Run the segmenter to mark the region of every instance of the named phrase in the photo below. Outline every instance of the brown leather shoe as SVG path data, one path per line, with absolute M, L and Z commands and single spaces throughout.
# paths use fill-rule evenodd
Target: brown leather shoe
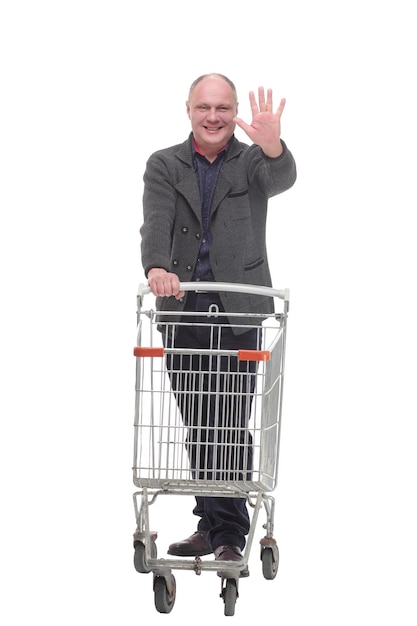
M 213 552 L 207 540 L 207 531 L 197 531 L 191 535 L 191 536 L 184 540 L 170 545 L 168 549 L 168 554 L 179 556 L 201 556 L 209 554 Z
M 242 553 L 239 547 L 235 545 L 235 546 L 222 545 L 216 548 L 214 552 L 216 562 L 217 561 L 234 561 L 238 562 L 242 561 L 243 557 Z M 240 577 L 249 577 L 249 570 L 247 565 L 242 569 L 240 569 Z M 222 571 L 218 571 L 218 576 L 227 577 L 228 570 L 224 570 Z

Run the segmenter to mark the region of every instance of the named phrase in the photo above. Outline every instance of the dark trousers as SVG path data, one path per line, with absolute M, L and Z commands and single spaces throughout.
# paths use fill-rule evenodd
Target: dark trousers
M 186 325 L 178 327 L 174 339 L 165 339 L 165 345 L 183 349 L 209 350 L 211 354 L 167 354 L 167 368 L 184 424 L 187 428 L 187 450 L 193 477 L 202 480 L 231 481 L 251 479 L 252 457 L 252 440 L 248 427 L 255 380 L 256 362 L 238 360 L 236 356 L 215 355 L 216 350 L 256 349 L 260 347 L 260 330 L 254 327 L 237 337 L 229 326 L 219 326 L 227 323 L 227 317 L 199 315 L 182 318 Z M 213 497 L 197 496 L 194 514 L 200 517 L 197 529 L 208 531 L 208 539 L 213 550 L 220 545 L 238 545 L 242 550 L 250 525 L 245 498 Z M 213 303 L 223 311 L 218 294 L 199 294 L 189 293 L 186 310 L 206 312 Z

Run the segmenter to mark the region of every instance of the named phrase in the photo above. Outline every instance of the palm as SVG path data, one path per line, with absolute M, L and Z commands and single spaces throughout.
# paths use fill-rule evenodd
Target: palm
M 273 112 L 272 97 L 272 90 L 268 89 L 266 102 L 265 99 L 264 90 L 261 86 L 259 89 L 259 105 L 256 101 L 254 92 L 250 92 L 249 96 L 252 113 L 252 123 L 248 124 L 239 118 L 235 118 L 236 124 L 241 127 L 251 140 L 262 148 L 266 154 L 270 153 L 275 155 L 277 151 L 281 151 L 280 147 L 281 123 L 281 116 L 285 106 L 285 99 L 281 99 L 280 105 L 275 113 Z

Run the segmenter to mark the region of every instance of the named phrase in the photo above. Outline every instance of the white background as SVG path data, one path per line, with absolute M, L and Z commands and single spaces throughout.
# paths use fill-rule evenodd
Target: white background
M 3 1 L 0 12 L 1 114 L 1 431 L 0 435 L 2 622 L 8 626 L 86 624 L 197 623 L 203 626 L 224 617 L 217 576 L 178 572 L 176 603 L 169 617 L 155 612 L 151 578 L 133 570 L 132 535 L 135 527 L 131 470 L 133 446 L 135 309 L 137 284 L 143 279 L 139 256 L 142 180 L 146 159 L 152 151 L 184 140 L 190 131 L 184 105 L 190 83 L 199 75 L 213 70 L 230 76 L 238 88 L 241 118 L 251 120 L 247 93 L 261 85 L 273 88 L 276 106 L 283 95 L 287 98 L 282 135 L 297 160 L 298 180 L 294 188 L 270 202 L 269 249 L 275 287 L 291 287 L 291 297 L 275 536 L 280 548 L 280 570 L 274 582 L 263 580 L 256 544 L 250 559 L 251 578 L 241 582 L 235 617 L 283 625 L 416 624 L 416 529 L 415 272 L 416 146 L 415 32 L 411 1 L 307 1 L 238 3 L 91 1 Z M 190 501 L 179 499 L 161 504 L 154 514 L 161 549 L 195 530 Z

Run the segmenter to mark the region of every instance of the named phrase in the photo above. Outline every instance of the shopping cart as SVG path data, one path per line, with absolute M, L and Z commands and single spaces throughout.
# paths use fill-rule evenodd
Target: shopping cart
M 178 312 L 162 311 L 144 307 L 150 287 L 140 284 L 137 297 L 137 346 L 133 349 L 136 360 L 136 398 L 135 403 L 133 481 L 138 490 L 133 495 L 136 523 L 136 529 L 133 536 L 135 569 L 141 573 L 153 573 L 154 606 L 161 613 L 169 613 L 175 604 L 176 582 L 172 570 L 190 570 L 199 575 L 204 571 L 215 571 L 221 579 L 221 593 L 225 615 L 234 615 L 240 576 L 247 568 L 260 508 L 266 511 L 265 536 L 259 541 L 263 578 L 273 580 L 277 574 L 279 559 L 278 545 L 273 537 L 275 500 L 271 494 L 277 483 L 287 317 L 289 306 L 289 291 L 250 285 L 223 283 L 204 283 L 205 292 L 235 292 L 273 297 L 275 303 L 280 301 L 280 311 L 272 314 L 224 313 L 214 304 L 205 312 L 194 311 L 182 314 L 179 321 Z M 213 558 L 157 558 L 157 532 L 150 530 L 149 509 L 159 496 L 166 494 L 245 498 L 252 512 L 249 531 L 241 561 L 217 561 Z M 209 328 L 211 340 L 208 349 L 192 349 L 176 348 L 173 339 L 181 325 Z M 237 334 L 255 327 L 259 341 L 256 350 L 225 350 L 221 348 L 221 335 L 230 328 L 230 319 Z M 195 292 L 197 285 L 193 283 L 181 283 L 181 290 Z

